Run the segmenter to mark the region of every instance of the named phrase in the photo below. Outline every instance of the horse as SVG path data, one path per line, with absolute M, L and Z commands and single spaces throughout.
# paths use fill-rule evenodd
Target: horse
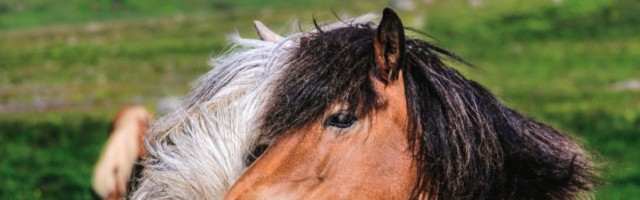
M 480 84 L 466 78 L 455 69 L 447 65 L 446 60 L 465 62 L 455 54 L 419 39 L 407 37 L 400 18 L 393 10 L 386 8 L 378 25 L 367 23 L 324 31 L 319 25 L 316 31 L 299 38 L 295 50 L 272 87 L 277 89 L 271 93 L 262 112 L 258 132 L 264 140 L 270 141 L 266 149 L 237 180 L 224 199 L 234 199 L 565 199 L 588 198 L 590 193 L 597 185 L 598 176 L 594 162 L 579 142 L 561 131 L 527 117 L 506 106 Z
M 598 177 L 596 166 L 580 143 L 565 133 L 527 117 L 504 105 L 480 84 L 466 78 L 444 61 L 467 63 L 451 52 L 419 39 L 405 36 L 405 28 L 395 11 L 386 8 L 379 24 L 372 24 L 370 15 L 322 26 L 314 21 L 315 29 L 281 37 L 256 20 L 255 24 L 260 40 L 244 39 L 236 35 L 230 36 L 235 45 L 226 53 L 210 62 L 214 68 L 198 80 L 195 87 L 178 109 L 156 121 L 145 138 L 146 155 L 140 184 L 132 194 L 133 199 L 469 199 L 566 199 L 586 197 L 597 187 Z
M 153 118 L 149 111 L 142 106 L 128 106 L 119 110 L 113 120 L 109 138 L 95 166 L 92 178 L 92 189 L 95 199 L 120 199 L 126 197 L 131 178 L 135 174 L 136 162 L 146 154 L 146 150 L 143 146 L 142 142 L 147 128 Z

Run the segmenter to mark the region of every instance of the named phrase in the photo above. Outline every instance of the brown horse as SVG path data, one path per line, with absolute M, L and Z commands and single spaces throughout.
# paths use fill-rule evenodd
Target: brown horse
M 126 197 L 127 190 L 131 183 L 131 177 L 134 172 L 136 162 L 146 154 L 146 150 L 143 145 L 143 139 L 147 128 L 152 119 L 152 115 L 142 106 L 128 106 L 120 110 L 116 115 L 112 123 L 112 130 L 108 140 L 95 167 L 93 175 L 92 186 L 96 199 L 121 199 Z
M 448 59 L 464 62 L 454 54 L 419 39 L 406 38 L 403 26 L 397 14 L 390 9 L 385 9 L 380 25 L 358 24 L 326 31 L 321 28 L 300 38 L 290 59 L 282 74 L 272 86 L 277 89 L 272 93 L 262 114 L 260 129 L 261 137 L 271 141 L 267 149 L 251 165 L 231 188 L 225 199 L 564 199 L 587 198 L 596 185 L 597 175 L 590 157 L 573 138 L 560 131 L 524 116 L 500 103 L 494 96 L 479 84 L 466 78 L 442 61 Z

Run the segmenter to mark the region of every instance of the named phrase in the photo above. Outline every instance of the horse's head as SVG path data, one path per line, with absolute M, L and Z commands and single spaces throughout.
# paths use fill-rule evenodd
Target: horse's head
M 441 57 L 458 59 L 455 55 L 421 40 L 405 38 L 404 29 L 398 16 L 391 9 L 385 9 L 380 25 L 360 24 L 328 30 L 318 30 L 299 38 L 297 47 L 280 76 L 274 83 L 273 90 L 262 113 L 260 131 L 263 137 L 272 141 L 267 149 L 242 175 L 227 194 L 226 199 L 405 199 L 409 198 L 450 199 L 481 199 L 562 198 L 575 197 L 593 188 L 594 176 L 589 158 L 571 138 L 563 133 L 527 118 L 504 106 L 480 85 L 467 79 L 441 61 Z
M 231 186 L 255 158 L 253 152 L 259 153 L 270 140 L 260 137 L 258 124 L 261 112 L 267 103 L 267 99 L 275 88 L 272 87 L 273 83 L 285 67 L 289 65 L 294 50 L 299 46 L 298 39 L 307 33 L 297 33 L 281 37 L 269 30 L 262 23 L 256 22 L 256 27 L 261 40 L 239 38 L 239 35 L 232 35 L 232 47 L 224 54 L 214 59 L 211 63 L 214 68 L 199 78 L 191 92 L 176 110 L 158 119 L 150 129 L 145 139 L 145 146 L 149 153 L 143 161 L 144 169 L 139 186 L 132 195 L 132 199 L 222 199 Z M 368 21 L 373 15 L 364 15 L 351 22 Z M 331 28 L 347 26 L 341 23 Z
M 407 121 L 407 108 L 401 68 L 405 49 L 403 27 L 395 14 L 387 12 L 382 23 L 374 34 L 369 27 L 336 29 L 328 32 L 321 31 L 301 40 L 299 49 L 285 76 L 281 77 L 271 103 L 264 113 L 265 120 L 262 128 L 266 136 L 275 139 L 269 148 L 235 185 L 228 197 L 251 198 L 267 196 L 279 199 L 284 197 L 297 199 L 366 197 L 370 198 L 407 198 L 415 180 L 416 172 L 408 146 Z

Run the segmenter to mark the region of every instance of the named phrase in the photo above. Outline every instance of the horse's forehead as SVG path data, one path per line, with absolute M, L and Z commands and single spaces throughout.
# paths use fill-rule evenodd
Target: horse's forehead
M 263 115 L 263 130 L 268 135 L 283 133 L 289 129 L 309 124 L 326 112 L 334 103 L 339 102 L 349 105 L 366 113 L 372 109 L 376 103 L 376 95 L 371 80 L 373 55 L 371 34 L 374 30 L 370 27 L 349 27 L 308 34 L 300 40 L 299 48 L 292 52 L 291 59 L 278 80 L 273 85 L 274 90 Z

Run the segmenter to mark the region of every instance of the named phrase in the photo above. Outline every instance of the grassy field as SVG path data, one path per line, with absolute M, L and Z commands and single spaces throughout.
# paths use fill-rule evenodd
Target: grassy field
M 169 96 L 182 96 L 187 93 L 193 80 L 210 69 L 206 64 L 210 57 L 220 54 L 227 46 L 226 35 L 237 31 L 244 37 L 254 37 L 252 19 L 261 19 L 281 34 L 295 31 L 293 19 L 299 19 L 301 24 L 309 24 L 314 16 L 321 21 L 334 21 L 333 11 L 339 16 L 381 11 L 387 2 L 320 0 L 303 1 L 249 0 L 234 1 L 172 0 L 159 4 L 149 0 L 129 1 L 124 0 L 94 1 L 68 0 L 64 4 L 46 0 L 0 1 L 0 199 L 87 199 L 92 167 L 106 138 L 109 119 L 119 107 L 132 103 L 143 104 L 153 109 L 159 99 Z M 478 67 L 459 67 L 467 76 L 487 86 L 505 102 L 530 116 L 560 128 L 579 138 L 597 155 L 605 182 L 595 196 L 600 199 L 632 199 L 640 196 L 640 88 L 632 86 L 640 83 L 640 8 L 640 2 L 632 0 L 611 0 L 595 1 L 565 0 L 560 5 L 547 1 L 530 1 L 525 5 L 518 1 L 489 0 L 481 7 L 470 7 L 466 1 L 436 1 L 430 4 L 418 4 L 418 9 L 400 13 L 406 23 L 428 33 L 434 38 L 425 38 L 457 53 Z

